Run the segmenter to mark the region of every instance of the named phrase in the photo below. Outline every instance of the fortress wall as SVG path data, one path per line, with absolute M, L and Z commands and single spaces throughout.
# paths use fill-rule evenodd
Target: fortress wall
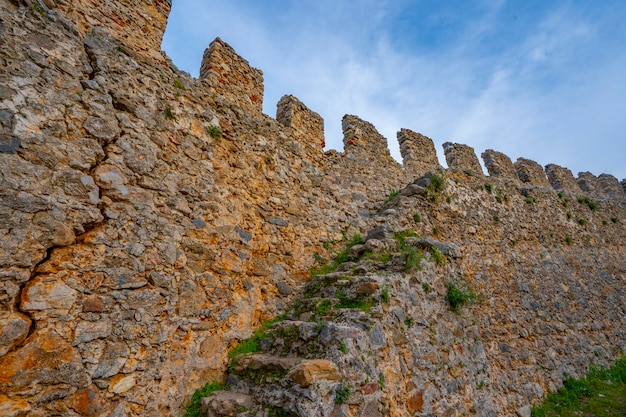
M 200 79 L 208 82 L 211 92 L 220 96 L 232 103 L 236 103 L 242 110 L 251 112 L 260 116 L 262 112 L 264 88 L 262 72 L 250 66 L 248 62 L 237 54 L 231 46 L 217 37 L 205 51 L 202 59 L 200 71 Z
M 422 209 L 424 236 L 439 228 L 439 239 L 461 240 L 470 248 L 464 266 L 471 278 L 492 267 L 486 264 L 472 267 L 474 260 L 488 260 L 502 271 L 520 264 L 519 277 L 539 272 L 556 276 L 546 260 L 517 261 L 560 243 L 543 233 L 542 219 L 559 219 L 550 229 L 557 240 L 572 234 L 589 260 L 603 257 L 605 265 L 619 269 L 623 245 L 603 256 L 602 245 L 623 240 L 624 208 L 620 200 L 606 199 L 592 215 L 619 218 L 602 230 L 600 217 L 590 219 L 587 228 L 568 220 L 552 194 L 530 210 L 513 184 L 493 184 L 514 197 L 514 203 L 487 201 L 488 195 L 475 184 L 463 179 L 451 189 L 450 202 L 402 208 L 411 201 L 399 195 L 395 208 L 386 214 L 382 202 L 393 188 L 399 189 L 415 179 L 411 171 L 391 159 L 386 140 L 371 124 L 351 115 L 343 118 L 345 152 L 318 152 L 323 122 L 294 98 L 283 101 L 277 120 L 261 114 L 262 76 L 222 41 L 215 40 L 205 55 L 202 79 L 194 79 L 170 66 L 155 65 L 140 51 L 125 51 L 125 45 L 101 27 L 86 33 L 68 30 L 62 22 L 45 18 L 29 4 L 0 3 L 0 35 L 0 128 L 0 401 L 12 409 L 37 416 L 56 414 L 141 415 L 180 415 L 182 405 L 197 387 L 224 374 L 228 348 L 250 335 L 260 322 L 282 313 L 309 276 L 315 253 L 328 259 L 334 255 L 324 244 L 384 223 L 396 210 L 409 216 Z M 489 239 L 499 226 L 472 238 L 497 213 L 503 219 L 512 214 L 508 226 L 522 249 L 515 259 Z M 452 168 L 476 170 L 477 160 L 471 148 L 454 145 Z M 559 268 L 559 276 L 594 274 L 593 266 L 573 263 Z M 493 293 L 507 294 L 505 278 L 491 281 Z M 624 274 L 615 268 L 606 282 L 619 284 Z M 613 194 L 616 179 L 601 176 Z M 588 214 L 581 205 L 574 218 Z M 456 201 L 481 201 L 464 206 Z
M 624 191 L 620 183 L 617 178 L 609 174 L 602 174 L 598 176 L 598 180 L 600 188 L 605 195 L 610 198 L 617 199 L 624 199 Z
M 467 145 L 451 143 L 446 141 L 443 145 L 446 160 L 449 168 L 466 172 L 470 174 L 483 174 L 482 168 L 475 153 L 473 148 Z
M 596 197 L 600 197 L 602 194 L 602 192 L 598 178 L 590 172 L 579 172 L 578 175 L 577 182 L 581 190 L 586 194 L 590 196 Z
M 502 153 L 489 149 L 480 154 L 483 160 L 490 176 L 499 177 L 514 180 L 519 180 L 516 170 L 510 158 Z
M 437 156 L 435 147 L 433 141 L 429 138 L 425 136 L 404 128 L 397 133 L 397 137 L 405 171 L 410 177 L 418 178 L 422 176 L 427 172 L 439 169 L 441 168 Z
M 545 187 L 549 187 L 550 185 L 542 168 L 539 164 L 534 161 L 523 158 L 518 158 L 514 165 L 517 172 L 519 178 L 523 183 L 531 185 Z
M 277 104 L 276 120 L 280 123 L 294 129 L 294 134 L 301 138 L 302 143 L 320 151 L 325 147 L 324 131 L 324 121 L 319 114 L 311 110 L 303 103 L 295 97 L 291 95 L 286 95 L 281 98 Z
M 83 1 L 61 0 L 31 1 L 23 1 L 31 7 L 37 6 L 44 18 L 53 19 L 58 15 L 72 23 L 83 36 L 88 33 L 95 27 L 102 27 L 133 50 L 161 62 L 166 60 L 161 51 L 161 45 L 171 7 L 171 0 L 147 0 L 114 2 L 89 0 Z M 59 11 L 60 15 L 54 14 Z
M 571 171 L 569 169 L 561 167 L 555 164 L 546 165 L 545 170 L 548 180 L 554 189 L 558 191 L 563 191 L 574 194 L 579 194 L 581 190 Z

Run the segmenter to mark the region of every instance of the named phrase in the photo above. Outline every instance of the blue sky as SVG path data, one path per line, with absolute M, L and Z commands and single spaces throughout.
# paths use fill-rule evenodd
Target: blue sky
M 220 1 L 174 0 L 162 47 L 178 67 L 197 77 L 203 50 L 219 35 L 253 66 L 263 70 L 265 82 L 264 112 L 274 118 L 277 101 L 285 94 L 293 94 L 324 118 L 327 148 L 342 150 L 341 117 L 352 113 L 372 123 L 387 138 L 393 156 L 400 160 L 396 137 L 399 128 L 408 128 L 434 139 L 441 163 L 445 166 L 441 144 L 448 141 L 472 145 L 478 154 L 489 148 L 506 153 L 514 161 L 519 157 L 531 158 L 543 165 L 555 163 L 577 172 L 608 173 L 622 179 L 626 177 L 626 0 L 581 1 L 497 0 L 452 1 L 440 0 L 265 0 L 226 0 Z

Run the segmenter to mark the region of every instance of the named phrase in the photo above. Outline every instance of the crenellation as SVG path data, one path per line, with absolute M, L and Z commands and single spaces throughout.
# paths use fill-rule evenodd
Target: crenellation
M 483 174 L 482 168 L 473 148 L 467 145 L 448 142 L 443 144 L 445 157 L 449 168 L 463 171 L 469 174 Z
M 581 190 L 585 193 L 593 197 L 599 197 L 603 194 L 601 188 L 598 177 L 587 171 L 588 172 L 579 172 L 578 175 L 577 182 Z
M 398 134 L 404 167 L 391 158 L 386 139 L 369 123 L 349 114 L 343 120 L 345 152 L 322 151 L 324 120 L 291 95 L 277 102 L 276 120 L 261 113 L 262 75 L 218 38 L 206 52 L 200 81 L 163 62 L 145 58 L 136 24 L 112 30 L 107 12 L 171 5 L 167 2 L 79 2 L 72 13 L 97 28 L 88 33 L 75 30 L 54 11 L 47 20 L 33 4 L 71 8 L 70 0 L 0 0 L 1 37 L 0 136 L 0 231 L 0 409 L 12 415 L 123 415 L 133 417 L 178 415 L 197 387 L 226 378 L 231 348 L 242 343 L 264 322 L 290 310 L 311 278 L 304 301 L 260 347 L 266 355 L 313 356 L 336 365 L 342 384 L 360 397 L 349 406 L 356 416 L 384 407 L 390 415 L 432 415 L 449 414 L 510 415 L 540 400 L 547 386 L 559 386 L 564 373 L 612 363 L 626 348 L 620 303 L 626 296 L 626 288 L 618 278 L 626 275 L 626 204 L 612 198 L 623 196 L 626 183 L 608 175 L 579 174 L 578 183 L 598 192 L 598 205 L 569 205 L 550 188 L 519 187 L 518 172 L 531 184 L 549 184 L 540 164 L 520 158 L 514 165 L 506 155 L 487 149 L 482 155 L 492 179 L 455 171 L 448 176 L 418 175 L 439 165 L 431 139 L 404 128 Z M 245 413 L 268 414 L 269 398 L 275 411 L 316 415 L 332 413 L 336 388 L 301 390 L 290 380 L 272 376 L 269 390 L 242 375 L 231 394 L 244 390 L 262 400 Z M 442 295 L 458 275 L 490 299 L 462 312 L 475 318 L 475 325 L 459 328 L 459 318 Z M 447 143 L 444 147 L 451 170 L 483 172 L 471 147 Z M 349 238 L 381 226 L 397 239 L 371 239 L 350 249 L 350 263 L 334 264 Z M 459 345 L 449 372 L 437 372 L 431 365 L 448 346 L 454 330 Z M 395 363 L 376 354 L 386 349 L 402 355 L 424 351 L 432 359 L 407 362 L 400 375 Z M 481 402 L 474 402 L 475 390 L 432 391 L 422 387 L 481 384 Z M 340 308 L 343 297 L 372 302 L 371 309 Z M 308 333 L 292 346 L 280 342 L 291 329 Z M 311 277 L 310 270 L 326 264 L 338 268 L 332 275 Z M 501 312 L 509 311 L 523 327 L 508 329 Z M 321 298 L 331 303 L 326 315 L 311 312 Z M 566 321 L 558 298 L 570 287 Z M 477 345 L 493 347 L 489 355 L 475 355 Z M 533 342 L 533 328 L 541 331 L 540 347 Z M 560 347 L 557 356 L 546 357 L 543 352 Z M 580 291 L 580 282 L 601 292 Z M 387 381 L 383 391 L 376 381 L 383 375 Z M 147 43 L 156 39 L 147 25 Z M 345 336 L 346 352 L 336 353 Z M 510 360 L 519 367 L 496 366 Z M 577 333 L 575 338 L 562 338 L 563 332 Z M 478 376 L 462 369 L 483 369 Z M 539 380 L 532 394 L 524 389 Z M 383 305 L 385 292 L 394 305 Z M 321 336 L 334 338 L 321 347 Z M 538 367 L 527 355 L 542 359 Z M 428 326 L 430 337 L 419 337 Z M 319 293 L 309 293 L 320 282 Z
M 411 177 L 421 177 L 426 173 L 441 168 L 438 160 L 434 143 L 431 139 L 421 134 L 408 129 L 403 128 L 397 134 L 400 151 L 403 161 L 404 168 Z
M 481 155 L 490 176 L 494 176 L 514 180 L 519 180 L 516 170 L 510 158 L 503 153 L 490 149 L 486 149 Z
M 368 155 L 373 156 L 378 159 L 380 158 L 385 159 L 391 158 L 391 156 L 386 138 L 380 134 L 372 124 L 353 115 L 345 115 L 342 120 L 342 128 L 344 136 L 343 140 L 345 154 L 351 153 L 357 155 Z
M 563 191 L 574 194 L 579 194 L 581 190 L 572 173 L 569 169 L 560 166 L 555 164 L 549 164 L 545 166 L 545 172 L 549 182 L 556 191 Z
M 612 175 L 604 173 L 598 176 L 598 180 L 600 185 L 600 188 L 604 195 L 610 198 L 617 199 L 624 199 L 624 190 L 618 179 Z
M 250 66 L 247 60 L 238 55 L 232 47 L 218 37 L 210 45 L 205 51 L 202 60 L 200 70 L 200 79 L 207 81 L 214 93 L 222 96 L 228 101 L 239 106 L 244 110 L 258 115 L 262 114 L 264 88 L 262 71 Z
M 524 183 L 536 186 L 540 186 L 549 187 L 550 185 L 543 169 L 537 162 L 523 158 L 518 158 L 514 165 L 520 180 Z
M 321 151 L 325 145 L 324 130 L 324 120 L 319 114 L 311 110 L 302 102 L 292 95 L 284 95 L 277 104 L 276 120 L 283 125 L 293 128 L 299 138 Z
M 622 179 L 621 184 L 625 194 L 626 194 L 626 178 L 624 179 Z

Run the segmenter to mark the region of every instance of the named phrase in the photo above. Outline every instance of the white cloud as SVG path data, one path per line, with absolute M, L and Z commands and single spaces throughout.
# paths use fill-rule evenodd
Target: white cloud
M 284 94 L 294 94 L 325 119 L 327 145 L 342 150 L 341 116 L 351 113 L 373 123 L 388 140 L 393 155 L 399 158 L 395 135 L 402 126 L 434 138 L 442 161 L 441 142 L 453 141 L 474 146 L 478 154 L 488 147 L 504 152 L 514 160 L 521 155 L 544 164 L 553 162 L 575 171 L 609 172 L 621 178 L 626 177 L 626 168 L 620 159 L 626 152 L 626 118 L 622 116 L 626 103 L 626 85 L 624 45 L 607 44 L 601 20 L 595 21 L 573 8 L 561 7 L 535 16 L 538 20 L 525 22 L 524 30 L 506 39 L 508 27 L 500 21 L 505 1 L 484 3 L 480 15 L 466 16 L 470 23 L 453 34 L 453 43 L 430 49 L 421 46 L 398 48 L 392 36 L 395 15 L 400 7 L 412 7 L 412 2 L 370 1 L 361 3 L 329 1 L 295 2 L 265 10 L 244 8 L 245 2 L 222 2 L 214 4 L 181 0 L 174 3 L 173 18 L 183 9 L 190 10 L 178 39 L 168 31 L 164 46 L 177 65 L 195 61 L 196 73 L 203 50 L 214 37 L 219 36 L 234 47 L 238 53 L 264 72 L 266 92 L 265 112 L 274 117 L 276 101 Z M 499 42 L 505 46 L 490 49 L 490 44 Z M 174 49 L 185 49 L 179 57 Z

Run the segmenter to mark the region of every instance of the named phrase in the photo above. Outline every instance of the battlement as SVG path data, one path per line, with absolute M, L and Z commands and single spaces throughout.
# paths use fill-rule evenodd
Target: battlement
M 212 91 L 230 102 L 236 104 L 244 110 L 258 115 L 262 114 L 264 88 L 262 71 L 251 67 L 247 61 L 237 54 L 233 48 L 218 37 L 210 45 L 205 51 L 201 62 L 200 79 L 207 81 Z
M 345 153 L 351 153 L 357 155 L 361 155 L 370 154 L 391 157 L 386 138 L 380 134 L 372 124 L 353 115 L 345 115 L 342 120 L 343 139 L 344 149 Z
M 321 149 L 325 146 L 324 131 L 324 120 L 319 114 L 311 110 L 299 100 L 295 97 L 291 95 L 286 95 L 281 98 L 277 104 L 276 120 L 285 126 L 293 128 L 297 136 L 303 139 L 305 143 L 312 145 L 316 149 Z
M 504 154 L 487 148 L 481 155 L 490 176 L 499 177 L 514 180 L 519 180 L 516 170 L 510 158 Z
M 309 270 L 333 259 L 346 238 L 384 224 L 396 231 L 412 229 L 429 244 L 418 249 L 426 255 L 436 234 L 436 247 L 458 248 L 445 266 L 415 251 L 426 267 L 416 275 L 409 267 L 409 251 L 371 238 L 360 250 L 374 250 L 360 262 L 337 268 L 342 284 L 377 303 L 387 289 L 399 314 L 386 314 L 373 326 L 356 338 L 346 337 L 346 346 L 367 347 L 358 382 L 342 376 L 342 383 L 363 394 L 361 415 L 394 398 L 407 399 L 389 414 L 467 414 L 469 410 L 448 408 L 452 404 L 471 404 L 473 392 L 445 397 L 426 389 L 428 385 L 475 384 L 478 376 L 461 371 L 459 363 L 486 370 L 478 379 L 514 382 L 486 385 L 483 415 L 507 415 L 543 394 L 510 396 L 532 382 L 542 387 L 559 382 L 564 370 L 603 363 L 625 348 L 619 303 L 626 295 L 620 278 L 626 275 L 624 185 L 609 175 L 579 174 L 577 191 L 568 169 L 521 159 L 514 164 L 506 155 L 488 149 L 482 155 L 491 178 L 484 176 L 471 146 L 444 143 L 450 173 L 440 186 L 426 188 L 424 173 L 440 168 L 432 139 L 405 128 L 397 132 L 404 166 L 393 160 L 385 139 L 372 124 L 349 114 L 342 119 L 345 152 L 323 151 L 324 120 L 292 95 L 278 101 L 275 119 L 262 113 L 263 75 L 218 37 L 206 50 L 198 80 L 155 58 L 170 2 L 71 2 L 67 0 L 14 0 L 0 2 L 1 65 L 0 108 L 0 231 L 0 408 L 13 415 L 91 415 L 164 416 L 178 413 L 196 388 L 223 377 L 229 361 L 228 350 L 245 340 L 260 323 L 287 311 L 310 277 Z M 489 300 L 471 313 L 475 318 L 449 371 L 435 374 L 421 366 L 406 366 L 407 374 L 396 379 L 396 365 L 377 362 L 376 351 L 384 347 L 405 354 L 407 364 L 428 354 L 448 354 L 451 329 L 459 326 L 459 317 L 449 310 L 444 297 L 447 277 L 466 276 Z M 566 207 L 549 185 L 579 195 L 585 187 L 601 198 L 593 214 L 581 203 Z M 511 360 L 516 352 L 529 352 L 552 369 L 531 365 L 513 371 L 488 365 Z M 334 303 L 332 316 L 370 321 L 390 308 L 381 305 L 356 315 Z M 531 333 L 501 332 L 509 323 L 497 313 L 509 309 Z M 310 330 L 312 344 L 324 332 L 301 311 L 297 318 Z M 563 344 L 561 327 L 593 329 Z M 423 325 L 410 327 L 401 316 L 420 318 L 436 337 L 422 338 Z M 558 345 L 575 357 L 546 357 L 544 347 Z M 543 335 L 540 347 L 532 346 L 533 329 L 558 329 Z M 488 357 L 472 354 L 477 343 L 495 347 Z M 369 382 L 382 376 L 392 383 L 383 392 Z M 406 402 L 430 404 L 423 410 L 404 411 Z M 528 191 L 545 197 L 526 205 Z M 564 288 L 575 296 L 563 307 Z M 315 402 L 332 405 L 332 389 L 326 398 Z M 328 343 L 335 358 L 339 339 Z M 599 291 L 578 291 L 581 282 Z
M 545 166 L 545 170 L 549 182 L 556 191 L 565 191 L 571 193 L 576 193 L 582 191 L 572 173 L 569 169 L 553 164 L 549 164 Z
M 434 143 L 431 139 L 425 136 L 407 129 L 402 128 L 397 134 L 397 138 L 399 143 L 400 152 L 403 159 L 403 164 L 406 171 L 410 176 L 416 178 L 422 176 L 427 172 L 441 168 L 438 160 Z
M 443 146 L 445 157 L 449 168 L 466 172 L 470 174 L 482 174 L 483 172 L 477 157 L 473 148 L 467 145 L 445 142 Z

